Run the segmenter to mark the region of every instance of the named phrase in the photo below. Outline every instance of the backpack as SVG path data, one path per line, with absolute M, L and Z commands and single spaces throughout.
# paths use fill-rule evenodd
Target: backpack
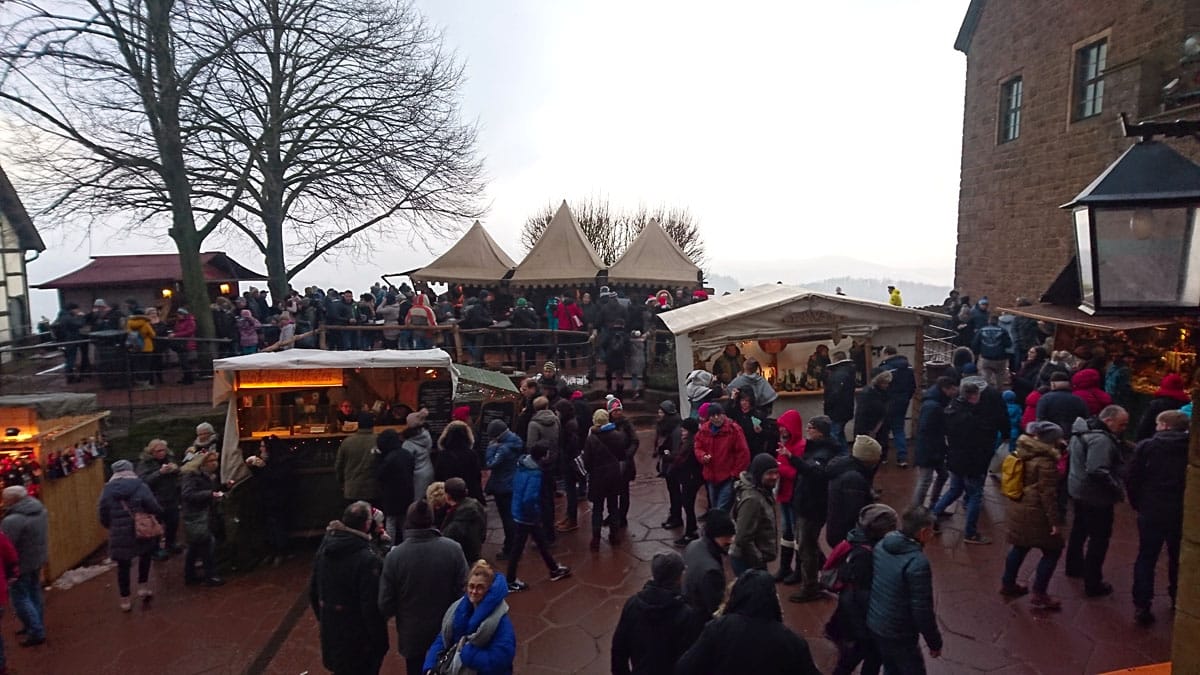
M 1000 489 L 1003 495 L 1014 501 L 1021 501 L 1024 487 L 1024 460 L 1020 459 L 1015 453 L 1009 453 L 1002 462 Z
M 125 340 L 125 346 L 130 351 L 140 352 L 144 350 L 145 342 L 139 331 L 133 330 L 135 331 L 128 331 Z
M 834 593 L 838 593 L 851 587 L 859 586 L 870 587 L 869 580 L 859 580 L 849 579 L 846 573 L 850 568 L 851 564 L 861 555 L 873 556 L 873 547 L 863 543 L 852 544 L 846 540 L 835 547 L 818 575 L 818 583 L 822 589 Z

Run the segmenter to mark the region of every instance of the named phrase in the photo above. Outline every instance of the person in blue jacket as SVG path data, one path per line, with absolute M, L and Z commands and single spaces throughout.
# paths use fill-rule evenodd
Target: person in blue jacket
M 1018 404 L 1015 392 L 1011 390 L 1005 390 L 1002 395 L 1006 406 L 1009 422 L 1009 428 L 1007 438 L 1001 438 L 1002 445 L 1007 445 L 1009 454 L 1016 452 L 1016 440 L 1021 434 L 1021 420 L 1024 413 L 1023 407 Z
M 541 509 L 542 471 L 538 462 L 544 460 L 548 453 L 550 445 L 549 440 L 540 440 L 530 448 L 530 453 L 521 456 L 513 482 L 512 515 L 515 526 L 515 539 L 509 551 L 507 575 L 509 592 L 525 591 L 528 585 L 517 578 L 517 569 L 528 539 L 531 535 L 547 568 L 551 582 L 570 576 L 570 569 L 557 563 L 550 552 L 546 532 L 542 524 Z
M 493 496 L 503 527 L 504 539 L 498 560 L 507 560 L 510 552 L 515 530 L 512 517 L 513 483 L 518 461 L 524 444 L 520 436 L 510 430 L 504 421 L 497 419 L 490 422 L 487 428 L 488 435 L 491 440 L 487 448 L 485 464 L 491 472 L 484 491 Z
M 497 573 L 485 560 L 478 560 L 469 573 L 465 595 L 448 608 L 443 619 L 442 628 L 427 653 L 422 672 L 428 672 L 436 666 L 444 651 L 456 648 L 456 653 L 452 658 L 462 667 L 452 672 L 469 669 L 480 675 L 511 675 L 516 648 L 515 630 L 508 615 L 508 604 L 504 601 L 509 589 L 505 576 Z

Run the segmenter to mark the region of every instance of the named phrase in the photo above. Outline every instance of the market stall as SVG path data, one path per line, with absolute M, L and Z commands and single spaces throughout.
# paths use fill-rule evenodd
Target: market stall
M 861 355 L 862 369 L 869 372 L 884 345 L 892 345 L 911 360 L 918 381 L 922 380 L 924 329 L 927 324 L 945 318 L 940 314 L 843 296 L 824 294 L 797 287 L 778 284 L 760 286 L 663 313 L 660 318 L 675 337 L 678 385 L 683 413 L 691 411 L 684 393 L 687 374 L 694 369 L 712 369 L 715 361 L 729 345 L 737 346 L 743 357 L 756 357 L 763 366 L 763 373 L 780 396 L 773 409 L 776 417 L 787 409 L 797 409 L 805 419 L 823 413 L 822 370 L 824 346 L 830 354 L 839 351 Z
M 35 395 L 0 396 L 0 481 L 3 487 L 22 485 L 46 506 L 49 522 L 49 560 L 44 574 L 50 581 L 77 565 L 104 543 L 108 535 L 96 517 L 96 509 L 105 479 L 102 458 L 106 449 L 100 424 L 111 413 L 97 410 L 95 394 L 56 393 Z

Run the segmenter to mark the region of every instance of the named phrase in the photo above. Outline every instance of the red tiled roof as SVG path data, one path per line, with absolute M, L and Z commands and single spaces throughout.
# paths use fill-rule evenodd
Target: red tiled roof
M 97 286 L 126 286 L 165 282 L 180 282 L 182 274 L 178 254 L 172 253 L 147 254 L 96 256 L 84 267 L 56 279 L 32 286 L 41 289 L 58 289 Z M 236 262 L 220 251 L 201 254 L 205 280 L 210 283 L 266 280 L 265 276 L 252 271 Z

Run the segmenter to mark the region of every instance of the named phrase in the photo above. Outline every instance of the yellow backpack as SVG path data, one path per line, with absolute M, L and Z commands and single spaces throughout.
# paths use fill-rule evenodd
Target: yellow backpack
M 1015 453 L 1010 453 L 1005 458 L 1002 465 L 1001 474 L 1000 488 L 1003 495 L 1014 501 L 1020 501 L 1023 495 L 1024 481 L 1024 460 L 1020 459 Z

